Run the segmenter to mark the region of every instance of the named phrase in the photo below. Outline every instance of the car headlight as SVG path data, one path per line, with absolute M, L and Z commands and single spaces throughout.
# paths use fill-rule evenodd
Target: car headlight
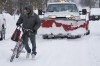
M 48 18 L 56 18 L 56 16 L 54 15 L 49 15 Z
M 67 15 L 66 18 L 68 19 L 79 20 L 80 20 L 80 17 L 79 16 Z
M 76 18 L 72 15 L 66 15 L 66 18 L 70 19 L 74 19 Z

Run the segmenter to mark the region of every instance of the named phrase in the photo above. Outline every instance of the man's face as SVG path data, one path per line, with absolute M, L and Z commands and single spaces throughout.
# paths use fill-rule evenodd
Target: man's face
M 30 13 L 30 9 L 26 8 L 25 7 L 24 12 L 25 14 L 29 14 Z

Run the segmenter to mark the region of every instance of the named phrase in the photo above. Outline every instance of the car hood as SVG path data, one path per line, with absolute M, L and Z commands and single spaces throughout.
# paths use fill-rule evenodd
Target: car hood
M 44 14 L 44 17 L 49 17 L 47 16 L 52 15 L 58 17 L 66 17 L 68 15 L 79 16 L 79 13 L 77 12 L 48 12 Z

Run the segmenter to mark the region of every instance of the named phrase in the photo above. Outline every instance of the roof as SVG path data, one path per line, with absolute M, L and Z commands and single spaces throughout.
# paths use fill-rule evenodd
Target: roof
M 54 2 L 52 3 L 48 3 L 48 5 L 51 4 L 76 4 L 72 2 Z
M 91 10 L 90 15 L 100 15 L 100 8 L 91 8 L 90 12 Z

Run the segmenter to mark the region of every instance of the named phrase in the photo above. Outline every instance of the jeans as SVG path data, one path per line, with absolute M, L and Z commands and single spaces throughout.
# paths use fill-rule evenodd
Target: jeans
M 35 34 L 28 32 L 24 33 L 22 36 L 23 40 L 23 44 L 25 44 L 25 48 L 27 52 L 27 53 L 31 53 L 31 48 L 29 46 L 28 42 L 28 38 L 29 38 L 32 44 L 32 54 L 36 54 L 35 55 L 37 54 L 36 49 L 36 38 Z

